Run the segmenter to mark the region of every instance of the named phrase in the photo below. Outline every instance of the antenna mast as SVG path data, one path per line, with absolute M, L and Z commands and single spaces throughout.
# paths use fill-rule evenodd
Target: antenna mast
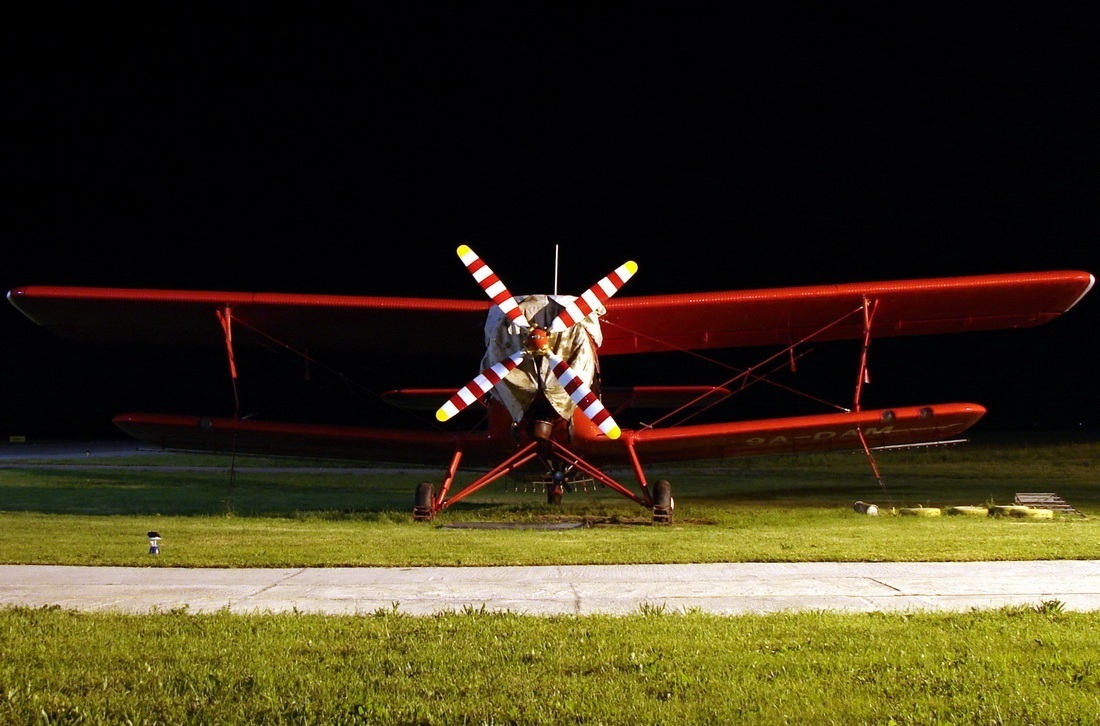
M 559 258 L 558 251 L 559 247 L 556 243 L 555 248 L 554 271 L 554 280 L 553 293 L 556 297 L 558 293 L 558 266 Z

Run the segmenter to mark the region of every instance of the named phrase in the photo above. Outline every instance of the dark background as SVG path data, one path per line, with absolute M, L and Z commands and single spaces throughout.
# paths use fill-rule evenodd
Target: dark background
M 622 295 L 1058 269 L 1099 270 L 1096 23 L 1087 5 L 1005 4 L 963 8 L 915 3 L 770 3 L 768 9 L 712 10 L 687 6 L 492 4 L 461 8 L 307 10 L 305 5 L 246 11 L 223 5 L 211 14 L 187 5 L 74 15 L 55 9 L 13 17 L 5 29 L 1 286 L 48 284 L 474 298 L 481 295 L 454 255 L 456 245 L 467 242 L 519 293 L 550 291 L 559 251 L 559 291 L 577 293 L 628 258 L 641 267 Z M 990 407 L 984 429 L 1094 430 L 1100 423 L 1094 358 L 1099 303 L 1095 291 L 1069 314 L 1039 329 L 875 342 L 868 406 L 972 400 Z M 221 412 L 232 403 L 221 357 L 67 343 L 53 338 L 8 307 L 0 316 L 0 437 L 115 436 L 109 417 L 124 410 Z M 477 371 L 447 359 L 406 360 L 399 352 L 345 371 L 378 391 L 392 374 L 396 385 L 461 385 Z M 687 381 L 697 370 L 662 359 L 655 365 L 606 362 L 607 384 Z M 816 368 L 851 389 L 857 352 Z

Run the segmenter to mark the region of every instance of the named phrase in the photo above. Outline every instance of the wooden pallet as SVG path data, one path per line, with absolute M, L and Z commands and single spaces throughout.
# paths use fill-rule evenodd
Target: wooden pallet
M 1050 509 L 1057 513 L 1072 514 L 1083 517 L 1085 516 L 1069 504 L 1061 497 L 1055 493 L 1017 493 L 1015 496 L 1015 504 L 1032 507 Z

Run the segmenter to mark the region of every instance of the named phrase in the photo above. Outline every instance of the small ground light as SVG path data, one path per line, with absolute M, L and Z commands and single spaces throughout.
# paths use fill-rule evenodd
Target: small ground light
M 159 555 L 159 541 L 162 539 L 158 532 L 154 531 L 148 532 L 149 544 L 149 555 Z

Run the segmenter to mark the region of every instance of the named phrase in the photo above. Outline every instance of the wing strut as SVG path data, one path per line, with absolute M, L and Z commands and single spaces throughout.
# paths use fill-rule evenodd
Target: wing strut
M 869 346 L 870 320 L 866 315 L 866 304 L 862 307 L 856 307 L 794 343 L 790 343 L 784 350 L 775 353 L 744 370 L 735 369 L 735 375 L 719 384 L 714 388 L 725 388 L 740 380 L 741 384 L 737 390 L 743 390 L 754 384 L 763 382 L 810 398 L 818 402 L 846 412 L 851 410 L 834 403 L 830 403 L 771 380 L 757 373 L 759 369 L 771 364 L 785 355 L 789 356 L 790 365 L 793 371 L 796 358 L 794 354 L 795 348 L 812 341 L 850 317 L 864 311 L 865 320 L 864 325 L 865 337 Z M 645 426 L 652 428 L 668 420 L 672 417 L 702 401 L 710 393 L 704 393 L 675 409 L 664 414 Z M 699 409 L 690 415 L 695 416 L 706 409 Z M 685 417 L 680 423 L 686 422 L 691 417 Z M 711 359 L 699 356 L 705 360 L 716 362 Z
M 867 361 L 869 348 L 871 340 L 871 329 L 874 313 L 877 308 L 878 301 L 871 302 L 865 295 L 862 308 L 863 316 L 863 329 L 862 344 L 858 375 L 855 387 L 852 410 L 857 412 L 861 410 L 861 400 L 862 386 L 866 383 L 870 383 Z
M 226 345 L 227 357 L 234 400 L 234 420 L 240 420 L 240 402 L 238 384 L 238 372 L 236 367 L 234 350 L 232 338 L 232 315 L 231 306 L 226 304 L 224 310 L 216 310 L 217 317 L 222 328 Z M 236 471 L 235 466 L 237 449 L 236 436 L 234 432 L 229 474 L 229 492 L 227 496 L 227 506 L 231 506 L 230 502 L 236 478 Z
M 223 330 L 229 368 L 234 398 L 234 418 L 240 419 L 240 403 L 238 387 L 238 374 L 236 366 L 232 337 L 232 315 L 230 306 L 226 305 L 224 311 L 220 310 L 216 311 L 217 316 Z
M 857 412 L 861 410 L 861 397 L 863 384 L 870 384 L 868 366 L 868 354 L 871 341 L 871 332 L 874 315 L 878 305 L 878 300 L 872 301 L 864 295 L 863 300 L 863 333 L 859 369 L 855 386 L 852 409 Z M 874 456 L 866 440 L 862 426 L 857 426 L 856 431 L 874 476 L 889 501 L 890 497 Z

